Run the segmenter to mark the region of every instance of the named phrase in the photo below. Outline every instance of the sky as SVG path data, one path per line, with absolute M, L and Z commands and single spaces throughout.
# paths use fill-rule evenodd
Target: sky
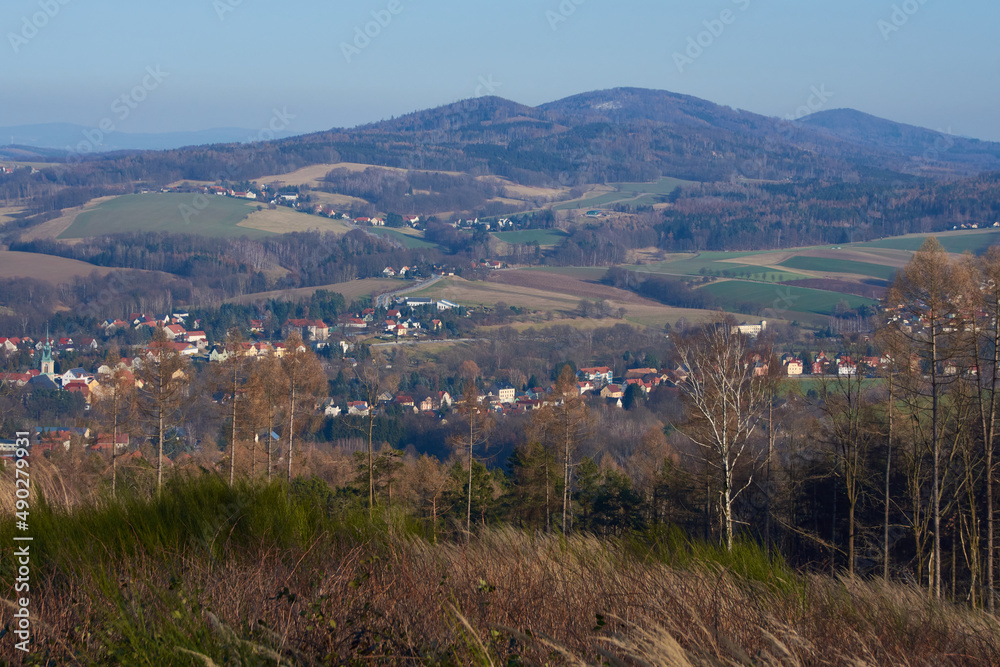
M 172 0 L 168 3 L 98 0 L 5 0 L 0 7 L 0 126 L 60 122 L 132 132 L 192 131 L 217 127 L 279 128 L 296 134 L 336 127 L 349 127 L 490 93 L 531 106 L 587 91 L 626 86 L 668 90 L 771 116 L 799 116 L 808 111 L 849 107 L 889 119 L 962 135 L 1000 141 L 1000 39 L 1000 3 L 995 0 L 680 0 L 363 0 L 356 1 Z

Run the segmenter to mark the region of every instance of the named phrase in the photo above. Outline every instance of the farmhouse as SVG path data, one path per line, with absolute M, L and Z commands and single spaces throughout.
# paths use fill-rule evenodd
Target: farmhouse
M 578 376 L 583 379 L 604 384 L 612 382 L 613 376 L 612 370 L 608 367 L 591 367 L 587 368 L 581 368 L 578 372 Z

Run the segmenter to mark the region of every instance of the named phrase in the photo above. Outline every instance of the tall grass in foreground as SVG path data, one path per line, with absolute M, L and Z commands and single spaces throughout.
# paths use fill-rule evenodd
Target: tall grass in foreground
M 298 480 L 289 494 L 284 486 L 227 485 L 214 476 L 172 482 L 159 499 L 104 500 L 67 512 L 36 504 L 31 515 L 34 536 L 32 610 L 37 620 L 33 654 L 17 655 L 9 636 L 0 638 L 0 658 L 14 664 L 187 665 L 439 664 L 790 665 L 837 664 L 895 665 L 1000 664 L 1000 627 L 986 614 L 930 601 L 918 590 L 874 582 L 799 575 L 752 544 L 739 544 L 732 554 L 669 530 L 616 540 L 526 534 L 509 528 L 486 531 L 466 544 L 432 544 L 401 516 L 389 513 L 370 519 L 363 508 L 344 509 L 323 486 Z M 11 591 L 13 567 L 6 558 L 0 564 L 4 588 Z M 0 539 L 9 544 L 13 529 L 9 520 L 0 525 Z M 10 623 L 12 610 L 2 605 L 0 624 Z

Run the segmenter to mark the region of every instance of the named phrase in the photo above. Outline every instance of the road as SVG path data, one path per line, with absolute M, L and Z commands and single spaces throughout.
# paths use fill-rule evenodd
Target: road
M 375 304 L 376 308 L 384 307 L 388 308 L 397 297 L 431 286 L 444 277 L 443 275 L 434 275 L 427 280 L 407 287 L 403 289 L 378 295 Z

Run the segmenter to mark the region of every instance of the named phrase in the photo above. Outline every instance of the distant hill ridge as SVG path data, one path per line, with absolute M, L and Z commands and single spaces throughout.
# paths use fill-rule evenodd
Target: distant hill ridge
M 798 121 L 790 122 L 667 91 L 636 88 L 617 88 L 588 92 L 532 107 L 495 96 L 473 98 L 351 128 L 338 128 L 241 147 L 242 135 L 208 146 L 194 146 L 145 156 L 144 165 L 151 180 L 168 167 L 176 178 L 210 178 L 212 159 L 221 160 L 234 178 L 254 178 L 317 164 L 344 161 L 396 167 L 490 173 L 526 184 L 572 184 L 652 180 L 664 175 L 699 181 L 719 181 L 733 178 L 790 181 L 819 177 L 842 178 L 852 173 L 859 177 L 891 178 L 891 174 L 953 178 L 1000 170 L 1000 144 L 961 137 L 902 124 L 850 110 L 821 111 Z M 252 151 L 252 159 L 235 157 Z M 100 159 L 114 161 L 120 157 L 112 155 Z

